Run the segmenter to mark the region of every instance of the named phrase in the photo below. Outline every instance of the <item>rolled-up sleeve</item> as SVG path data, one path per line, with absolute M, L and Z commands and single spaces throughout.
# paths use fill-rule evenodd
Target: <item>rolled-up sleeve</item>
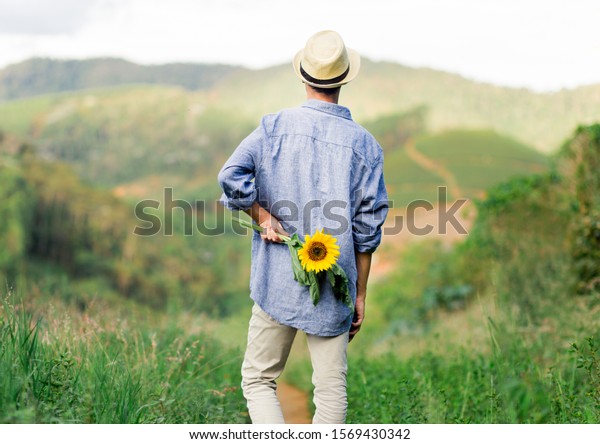
M 380 155 L 370 168 L 366 168 L 359 182 L 359 187 L 356 191 L 357 199 L 352 226 L 355 250 L 362 253 L 374 252 L 381 242 L 382 231 L 381 227 L 384 222 L 388 212 L 389 205 L 383 175 L 383 157 Z
M 220 201 L 224 206 L 232 210 L 244 210 L 250 208 L 256 199 L 257 195 L 254 178 L 257 166 L 260 165 L 260 161 L 263 145 L 267 142 L 268 138 L 264 126 L 264 121 L 261 125 L 243 140 L 224 165 L 218 175 L 218 181 L 223 191 Z

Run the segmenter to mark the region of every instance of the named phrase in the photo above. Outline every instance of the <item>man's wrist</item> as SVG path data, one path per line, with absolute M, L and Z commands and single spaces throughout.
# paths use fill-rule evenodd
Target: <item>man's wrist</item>
M 257 202 L 254 202 L 252 206 L 245 211 L 259 226 L 270 218 L 270 213 L 259 205 Z

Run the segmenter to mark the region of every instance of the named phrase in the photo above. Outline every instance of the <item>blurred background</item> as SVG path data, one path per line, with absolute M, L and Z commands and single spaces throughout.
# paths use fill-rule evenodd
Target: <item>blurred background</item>
M 228 215 L 218 218 L 214 202 L 221 195 L 215 174 L 244 137 L 258 125 L 261 115 L 303 103 L 305 90 L 292 71 L 290 60 L 314 31 L 334 29 L 363 56 L 360 77 L 342 89 L 341 102 L 383 145 L 388 193 L 395 206 L 385 225 L 390 228 L 413 200 L 428 199 L 435 210 L 416 212 L 415 226 L 433 225 L 432 235 L 417 237 L 406 231 L 385 235 L 373 263 L 364 328 L 349 347 L 349 423 L 597 423 L 600 419 L 600 35 L 595 29 L 600 6 L 592 1 L 442 1 L 400 2 L 373 0 L 367 6 L 348 2 L 202 1 L 82 1 L 0 0 L 0 345 L 0 422 L 151 423 L 243 423 L 249 421 L 238 384 L 251 304 L 249 293 L 250 238 L 233 233 Z M 279 390 L 290 423 L 311 420 L 311 367 L 303 336 L 299 335 Z M 159 211 L 146 211 L 174 229 L 174 235 L 135 236 L 135 205 L 146 198 L 160 202 Z M 467 199 L 458 216 L 469 235 L 439 224 L 439 214 L 459 199 Z M 187 218 L 226 231 L 223 236 L 185 235 L 184 223 Z M 174 200 L 205 201 L 187 211 L 167 205 L 164 188 L 172 188 Z M 437 202 L 439 186 L 447 188 L 448 202 Z

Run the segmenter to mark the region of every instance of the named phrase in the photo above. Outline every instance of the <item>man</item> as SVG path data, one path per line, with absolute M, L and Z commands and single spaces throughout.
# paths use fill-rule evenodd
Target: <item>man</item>
M 241 143 L 219 173 L 219 181 L 224 192 L 222 200 L 229 209 L 246 211 L 263 229 L 262 235 L 255 233 L 252 241 L 251 298 L 255 301 L 249 326 L 247 348 L 242 368 L 242 387 L 253 423 L 285 423 L 276 394 L 276 380 L 283 370 L 297 330 L 305 331 L 313 367 L 314 401 L 316 408 L 313 423 L 344 423 L 346 415 L 346 352 L 347 344 L 360 330 L 364 317 L 367 282 L 373 252 L 381 241 L 381 226 L 387 213 L 387 197 L 382 173 L 383 159 L 381 148 L 369 133 L 353 121 L 349 110 L 338 104 L 341 86 L 355 79 L 360 67 L 360 56 L 347 47 L 335 31 L 323 31 L 313 35 L 293 60 L 294 71 L 305 85 L 308 100 L 302 106 L 263 117 L 260 126 Z M 307 288 L 294 281 L 288 247 L 281 243 L 278 234 L 298 233 L 301 238 L 321 228 L 336 236 L 340 251 L 338 263 L 348 275 L 350 292 L 355 304 L 354 313 L 335 297 L 326 279 L 321 279 L 321 298 L 317 305 L 313 304 Z

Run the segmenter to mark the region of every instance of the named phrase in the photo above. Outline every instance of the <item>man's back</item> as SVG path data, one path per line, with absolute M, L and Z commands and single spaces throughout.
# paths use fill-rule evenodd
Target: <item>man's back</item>
M 355 205 L 353 193 L 362 185 L 361 180 L 365 174 L 370 174 L 382 161 L 381 149 L 372 136 L 352 120 L 349 109 L 339 105 L 316 100 L 309 100 L 303 106 L 264 117 L 262 124 L 268 137 L 261 154 L 261 164 L 256 171 L 256 186 L 259 191 L 260 202 L 272 207 L 276 202 L 291 201 L 300 209 L 298 220 L 287 220 L 289 228 L 302 234 L 312 233 L 316 229 L 325 228 L 338 233 L 347 234 L 339 222 L 339 218 L 335 221 L 322 212 L 326 204 L 338 210 L 343 206 L 351 207 Z M 321 211 L 315 210 L 308 212 L 316 200 L 320 203 Z
M 281 221 L 287 232 L 300 234 L 300 238 L 322 228 L 336 237 L 340 248 L 339 264 L 348 274 L 351 297 L 355 297 L 356 266 L 354 251 L 373 251 L 381 239 L 378 227 L 384 218 L 387 198 L 383 184 L 381 148 L 370 134 L 352 120 L 349 109 L 336 104 L 318 100 L 309 100 L 303 106 L 263 117 L 260 127 L 245 140 L 220 173 L 220 179 L 226 193 L 244 189 L 244 184 L 235 179 L 235 170 L 251 168 L 254 172 L 253 194 L 239 197 L 257 199 L 260 205 Z M 307 289 L 294 281 L 287 246 L 279 244 L 263 242 L 258 234 L 254 234 L 252 249 L 251 297 L 265 312 L 281 323 L 321 336 L 336 336 L 348 330 L 352 317 L 350 310 L 334 297 L 330 287 L 323 284 L 321 300 L 317 306 L 313 305 Z M 236 209 L 236 202 L 229 200 L 229 206 Z

